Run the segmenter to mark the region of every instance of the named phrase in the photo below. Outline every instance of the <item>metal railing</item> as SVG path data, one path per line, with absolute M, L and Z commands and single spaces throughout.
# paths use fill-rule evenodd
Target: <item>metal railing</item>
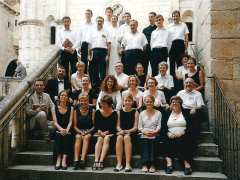
M 215 76 L 213 77 L 214 87 L 214 94 L 213 98 L 214 106 L 214 134 L 216 142 L 219 146 L 220 156 L 223 161 L 223 168 L 224 172 L 228 177 L 229 180 L 240 180 L 240 119 L 236 115 L 236 114 L 231 107 L 229 100 L 225 97 L 220 80 Z
M 20 83 L 13 93 L 8 94 L 0 103 L 0 171 L 6 169 L 9 164 L 9 154 L 14 157 L 14 153 L 21 149 L 26 143 L 26 119 L 25 106 L 27 102 L 29 97 L 32 93 L 32 87 L 34 80 L 38 77 L 46 80 L 50 75 L 55 74 L 59 57 L 59 53 L 58 49 L 54 49 L 50 54 L 49 58 L 47 59 L 46 63 L 39 67 L 39 69 L 28 76 Z

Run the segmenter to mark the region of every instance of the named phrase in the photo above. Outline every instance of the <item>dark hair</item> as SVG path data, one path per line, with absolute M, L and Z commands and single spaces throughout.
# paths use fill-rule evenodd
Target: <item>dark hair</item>
M 111 16 L 114 17 L 117 19 L 118 22 L 118 16 L 116 15 Z
M 155 82 L 155 86 L 159 85 L 158 84 L 157 80 L 155 79 L 157 78 L 152 77 L 148 77 L 146 81 L 146 86 L 147 84 L 147 83 L 149 80 L 153 80 Z
M 113 80 L 113 85 L 112 92 L 115 92 L 119 90 L 118 87 L 117 79 L 112 75 L 107 75 L 104 79 L 101 85 L 101 90 L 105 92 L 108 92 L 107 82 L 109 79 Z
M 45 83 L 44 79 L 40 78 L 36 78 L 38 79 L 35 79 L 34 83 L 35 85 L 37 81 L 39 81 L 43 82 L 44 86 L 45 84 Z
M 190 60 L 193 61 L 193 62 L 196 66 L 196 59 L 193 57 L 189 57 L 189 61 L 188 59 L 189 62 Z
M 131 16 L 130 12 L 125 12 L 124 15 L 129 15 L 131 18 Z
M 181 107 L 183 102 L 183 101 L 180 96 L 172 96 L 170 99 L 170 105 L 174 99 L 175 100 L 179 102 Z
M 155 16 L 157 15 L 156 12 L 149 12 L 149 14 L 151 14 Z
M 164 21 L 164 17 L 160 14 L 157 14 L 155 18 L 157 19 L 162 18 Z
M 97 15 L 96 20 L 98 19 L 102 19 L 104 22 L 104 18 L 102 16 L 98 16 Z
M 178 14 L 180 17 L 180 11 L 176 10 L 175 9 L 172 13 L 172 16 L 176 14 Z
M 112 107 L 113 103 L 113 101 L 112 97 L 108 95 L 104 95 L 100 100 L 100 103 L 105 103 L 110 107 Z
M 111 7 L 107 7 L 105 10 L 106 13 L 107 10 L 111 10 L 112 14 L 113 13 L 113 9 Z
M 71 22 L 71 18 L 68 16 L 64 16 L 62 19 L 63 22 L 65 19 L 69 19 Z
M 191 57 L 187 54 L 184 54 L 182 57 L 182 59 L 186 57 L 188 59 Z
M 65 92 L 67 94 L 68 100 L 67 104 L 69 104 L 69 91 L 67 90 L 63 90 L 59 92 L 58 95 L 57 104 L 61 103 L 60 102 L 60 98 L 61 94 Z
M 91 9 L 86 9 L 85 11 L 91 12 L 90 13 L 92 16 L 93 14 L 93 13 Z

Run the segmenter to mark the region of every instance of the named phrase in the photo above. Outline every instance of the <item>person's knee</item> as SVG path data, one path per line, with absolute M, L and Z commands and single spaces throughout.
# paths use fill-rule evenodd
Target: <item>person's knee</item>
M 125 135 L 124 138 L 124 142 L 131 142 L 131 136 L 129 135 Z
M 41 111 L 37 113 L 35 117 L 40 119 L 43 120 L 47 120 L 47 115 L 45 111 Z
M 122 135 L 118 135 L 117 138 L 117 142 L 122 142 L 123 140 L 123 136 Z
M 78 134 L 77 133 L 75 137 L 76 139 L 76 140 L 80 141 L 82 139 L 82 135 Z
M 104 144 L 109 143 L 110 139 L 110 135 L 109 137 L 108 135 L 104 137 Z

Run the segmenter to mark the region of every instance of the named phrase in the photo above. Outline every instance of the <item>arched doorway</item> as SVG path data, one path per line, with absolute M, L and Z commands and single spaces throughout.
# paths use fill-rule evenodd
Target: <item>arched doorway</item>
M 15 72 L 15 70 L 17 66 L 17 59 L 15 59 L 11 61 L 7 67 L 5 74 L 5 77 L 13 77 L 13 76 Z

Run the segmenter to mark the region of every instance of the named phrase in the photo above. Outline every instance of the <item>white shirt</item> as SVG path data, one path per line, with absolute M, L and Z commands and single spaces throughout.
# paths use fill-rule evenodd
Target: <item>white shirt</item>
M 126 24 L 121 25 L 119 28 L 119 39 L 118 40 L 121 45 L 123 38 L 124 35 L 131 32 L 130 27 L 129 25 L 125 23 Z
M 176 72 L 177 76 L 178 76 L 183 79 L 185 78 L 185 74 L 189 73 L 188 72 L 188 69 L 186 68 L 182 65 L 183 66 L 178 67 L 177 71 Z
M 179 39 L 184 40 L 185 38 L 185 34 L 189 34 L 189 31 L 186 24 L 182 22 L 178 23 L 180 24 L 175 24 L 173 23 L 168 26 L 168 30 L 170 34 L 171 38 L 171 42 L 177 39 Z
M 131 33 L 126 33 L 123 37 L 123 39 L 122 44 L 124 48 L 125 46 L 125 50 L 127 50 L 138 49 L 143 50 L 143 49 L 148 43 L 148 42 L 145 36 L 142 32 L 138 32 L 134 33 L 130 32 Z
M 65 40 L 68 39 L 72 42 L 73 46 L 72 48 L 77 48 L 79 44 L 78 40 L 79 38 L 79 34 L 70 29 L 68 30 L 63 29 L 59 30 L 59 31 L 57 35 L 57 46 L 63 50 L 64 50 L 64 49 L 63 45 Z
M 204 104 L 202 96 L 200 92 L 199 91 L 193 90 L 191 92 L 187 92 L 185 89 L 180 91 L 177 94 L 177 96 L 180 96 L 183 101 L 182 107 L 186 109 L 199 108 L 200 108 L 205 105 Z
M 168 131 L 174 134 L 176 132 L 183 134 L 185 134 L 186 126 L 187 124 L 185 119 L 182 113 L 181 113 L 176 117 L 175 118 L 171 112 L 171 115 L 169 117 L 168 122 L 167 120 Z
M 105 22 L 104 20 L 104 29 L 108 30 L 109 32 L 109 30 L 112 26 L 112 25 L 111 21 L 106 20 Z
M 59 93 L 64 90 L 64 80 L 62 80 L 58 79 L 58 93 Z
M 129 76 L 127 74 L 123 73 L 122 73 L 119 75 L 116 74 L 114 75 L 117 80 L 118 84 L 124 88 L 127 88 L 128 86 L 128 80 Z
M 89 42 L 91 46 L 92 50 L 94 48 L 103 48 L 107 49 L 107 44 L 111 42 L 109 33 L 106 29 L 102 28 L 103 29 L 99 30 L 96 28 L 91 32 L 91 34 L 89 38 Z
M 71 77 L 71 82 L 75 82 L 76 86 L 78 86 L 78 88 L 82 88 L 82 79 L 79 79 L 77 72 L 76 72 L 72 74 Z M 72 88 L 74 90 L 76 90 L 73 85 Z
M 158 28 L 153 31 L 151 35 L 150 46 L 151 44 L 151 49 L 159 47 L 168 47 L 169 45 L 170 37 L 169 33 L 166 28 L 162 27 L 163 28 Z
M 82 40 L 81 38 L 82 42 L 80 43 L 85 42 L 89 42 L 89 39 L 90 35 L 94 28 L 95 27 L 93 23 L 91 21 L 90 23 L 86 23 L 82 25 L 80 32 L 81 31 Z
M 161 76 L 161 74 L 160 74 L 156 76 L 155 77 L 156 81 L 157 79 L 158 85 L 157 87 L 160 89 L 161 89 L 163 85 L 165 87 L 169 89 L 170 89 L 174 87 L 173 77 L 171 75 L 167 75 L 167 73 L 165 76 Z
M 133 100 L 136 101 L 137 105 L 138 106 L 139 106 L 139 102 L 142 101 L 143 93 L 142 91 L 138 89 L 138 91 L 136 95 L 137 96 L 133 96 Z M 131 94 L 129 91 L 129 89 L 122 92 L 122 97 L 126 96 L 127 94 Z
M 159 107 L 160 107 L 166 104 L 166 100 L 165 96 L 163 92 L 159 90 L 157 90 L 156 93 L 155 97 L 154 95 L 155 100 L 154 102 L 154 106 Z M 147 95 L 151 95 L 150 94 L 149 90 L 145 90 L 143 94 L 143 100 Z

